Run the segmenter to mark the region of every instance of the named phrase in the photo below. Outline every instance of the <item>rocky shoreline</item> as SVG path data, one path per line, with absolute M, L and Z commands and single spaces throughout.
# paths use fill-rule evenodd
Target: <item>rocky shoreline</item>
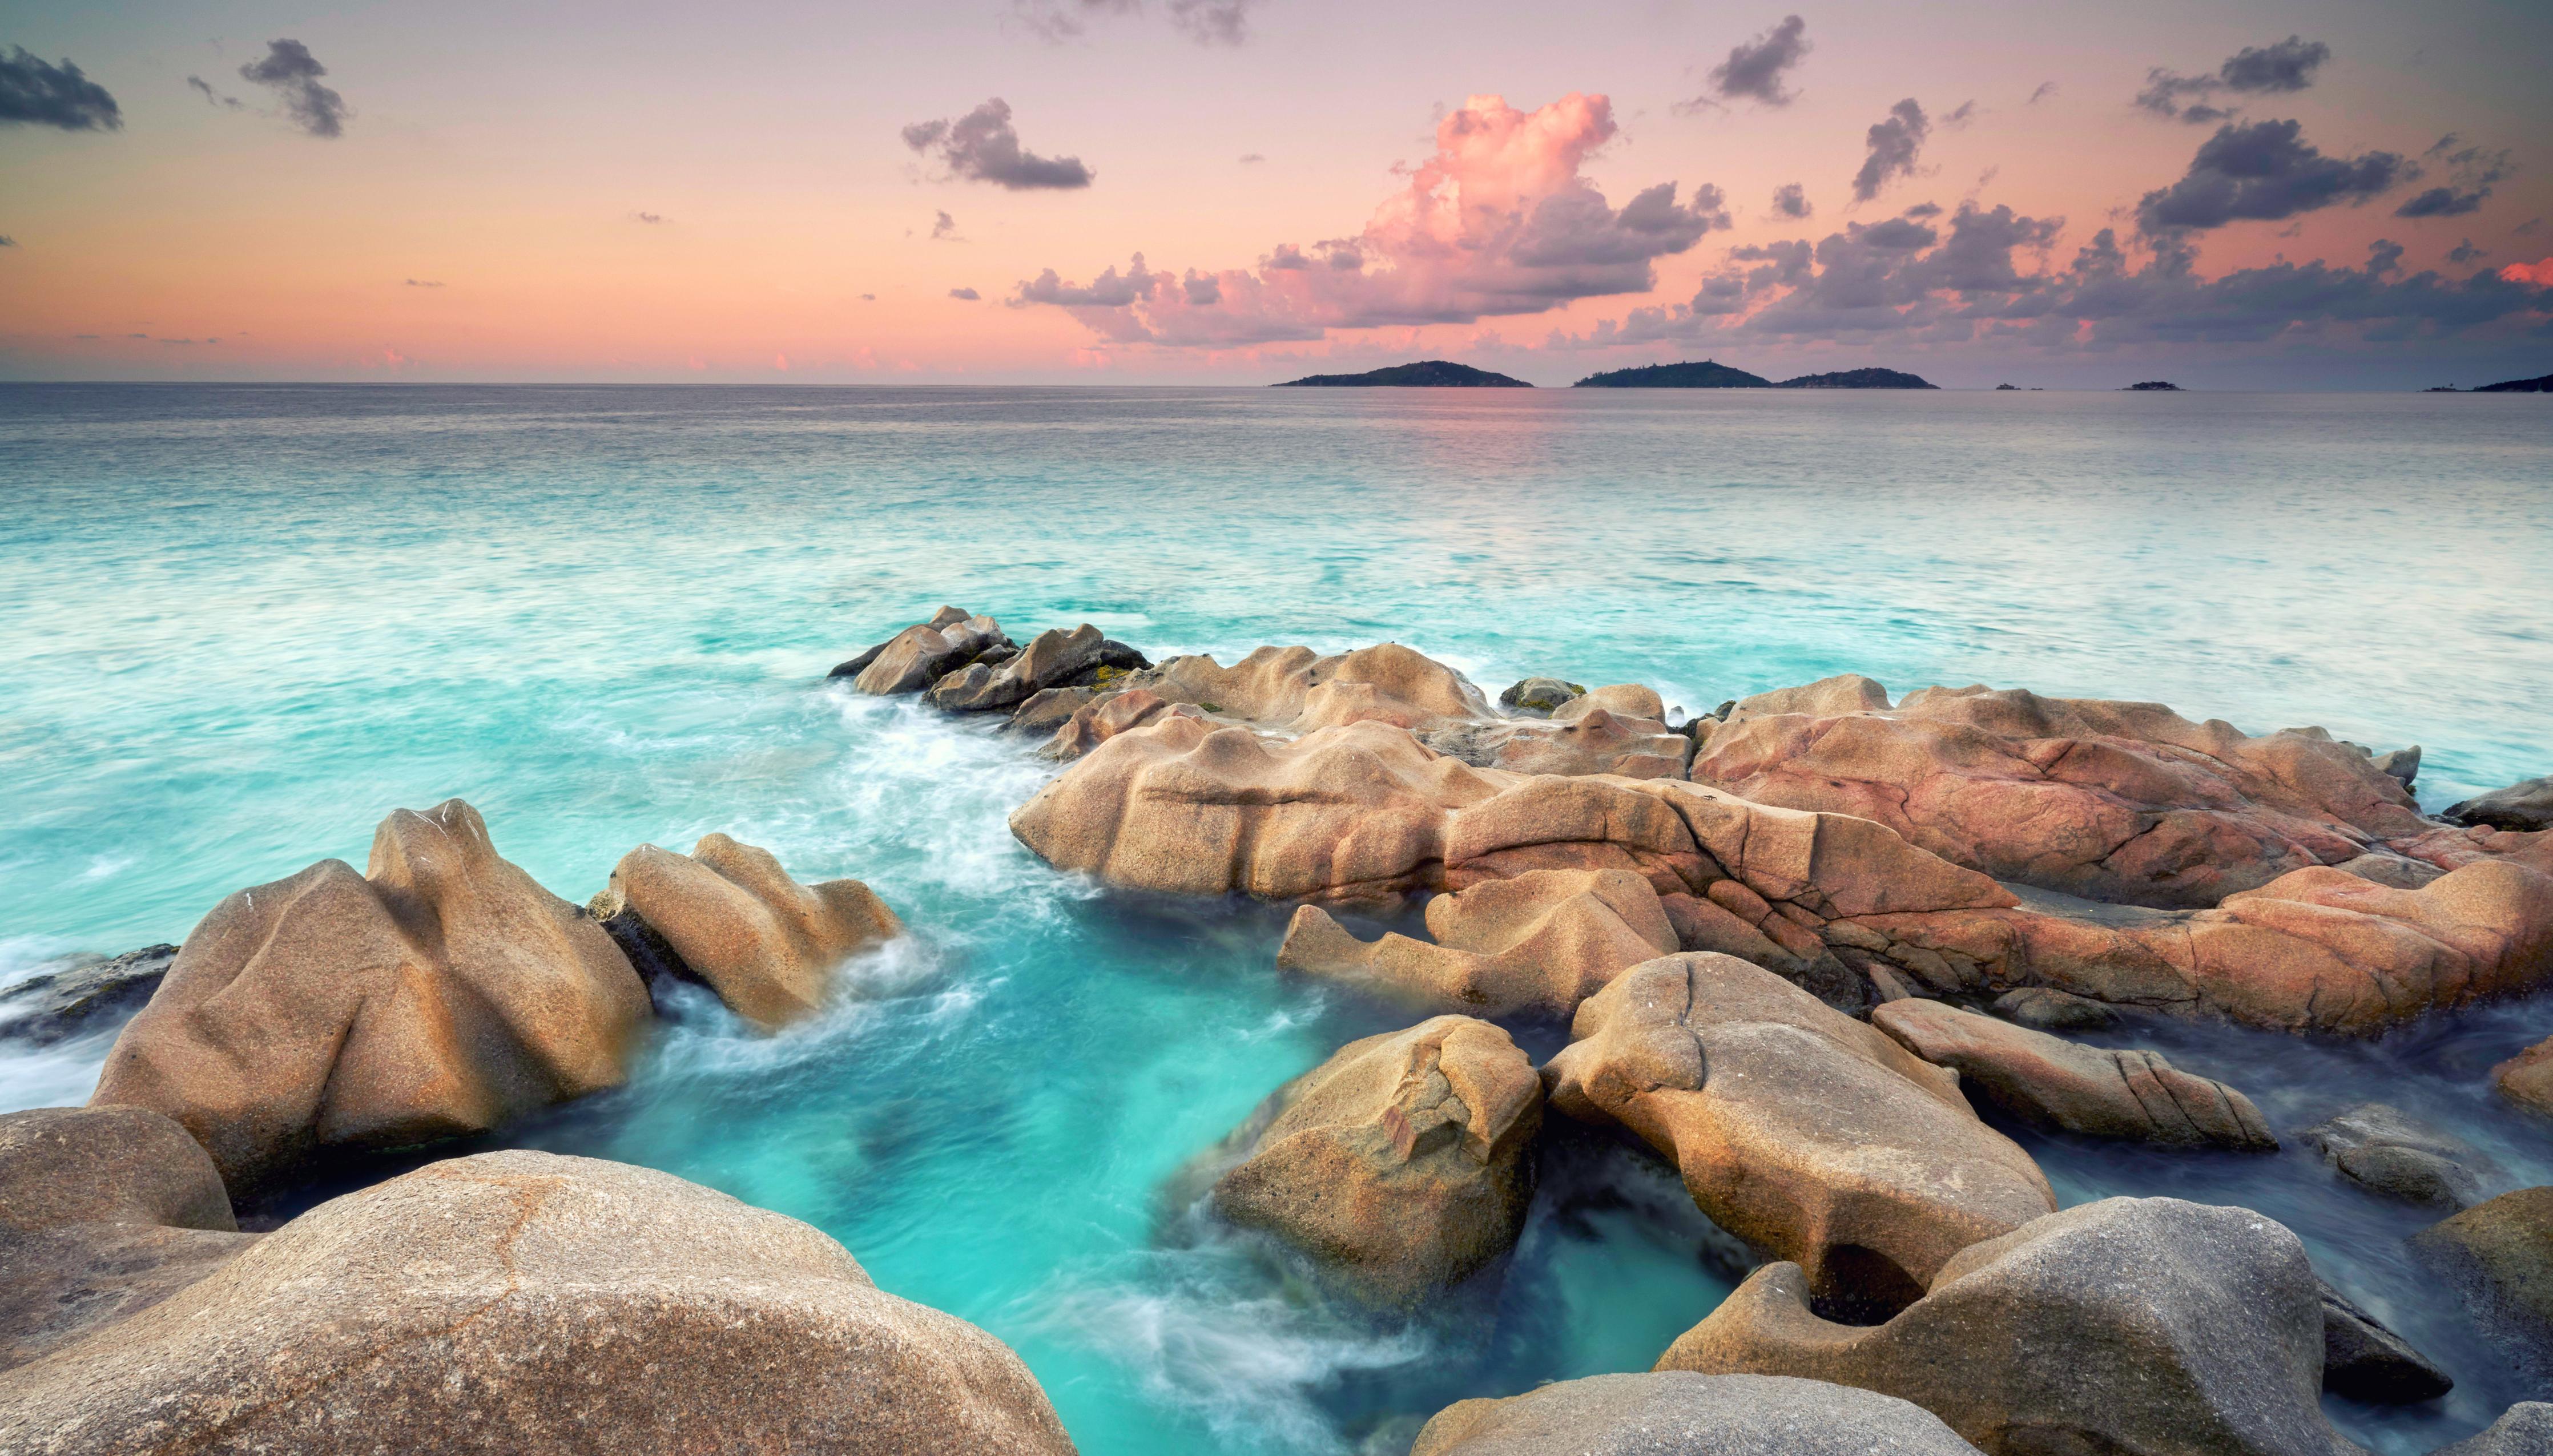
M 2256 736 L 2150 705 L 1832 679 L 1686 713 L 1645 687 L 1527 678 L 1498 698 L 1406 646 L 1153 660 L 1087 624 L 1013 642 L 994 618 L 947 608 L 835 668 L 849 691 L 999 721 L 1060 770 L 1010 821 L 1041 859 L 1118 890 L 1296 905 L 1273 963 L 1407 1009 L 1407 1029 L 1355 1041 L 1271 1095 L 1204 1174 L 1214 1215 L 1297 1250 L 1336 1298 L 1398 1317 L 1497 1280 L 1534 1198 L 1532 1148 L 1558 1124 L 1636 1139 L 1675 1167 L 1696 1207 L 1765 1262 L 1645 1375 L 1596 1377 L 1444 1409 L 1417 1436 L 1416 1452 L 1623 1451 L 2348 1452 L 2319 1399 L 2422 1402 L 2446 1394 L 2448 1374 L 2317 1277 L 2293 1233 L 2254 1212 L 2165 1197 L 2112 1197 L 2063 1209 L 2033 1156 L 1977 1113 L 2165 1152 L 2269 1152 L 2282 1137 L 2240 1086 L 2066 1033 L 2164 1018 L 2358 1039 L 2553 981 L 2553 785 L 2541 779 L 2424 816 L 2410 795 L 2419 749 L 2375 752 L 2308 728 Z M 460 801 L 384 820 L 363 873 L 333 859 L 227 898 L 177 947 L 73 969 L 0 1007 L 0 1037 L 73 1036 L 132 1007 L 89 1106 L 0 1117 L 0 1250 L 26 1271 L 0 1309 L 0 1450 L 704 1448 L 1011 1452 L 1072 1449 L 1047 1399 L 1011 1351 L 974 1326 L 876 1290 L 847 1251 L 811 1228 L 646 1170 L 520 1151 L 448 1159 L 323 1204 L 264 1236 L 238 1233 L 233 1203 L 305 1175 L 315 1157 L 470 1136 L 621 1081 L 669 983 L 703 985 L 746 1026 L 769 1032 L 817 1011 L 844 959 L 905 933 L 899 917 L 855 879 L 801 885 L 768 852 L 711 834 L 686 854 L 640 845 L 588 907 L 561 901 L 500 855 L 480 815 Z M 2553 1395 L 2553 1189 L 2519 1187 L 2453 1135 L 2374 1102 L 2290 1133 L 2361 1189 L 2442 1215 L 2405 1248 Z M 2553 1038 L 2493 1070 L 2494 1096 L 2553 1119 Z M 2456 1456 L 2543 1450 L 2553 1407 L 2521 1402 Z M 1565 1025 L 1567 1044 L 1538 1066 L 1498 1019 Z M 1423 905 L 1426 935 L 1359 936 L 1357 918 Z M 1661 1421 L 1716 1432 L 1710 1445 L 1658 1444 Z

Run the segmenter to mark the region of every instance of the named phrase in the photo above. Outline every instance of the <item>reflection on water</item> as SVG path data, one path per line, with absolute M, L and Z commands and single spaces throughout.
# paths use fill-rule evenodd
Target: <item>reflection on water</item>
M 1503 1273 L 1426 1321 L 1377 1321 L 1336 1305 L 1279 1250 L 1218 1227 L 1166 1190 L 1280 1082 L 1407 1013 L 1273 971 L 1282 908 L 1110 896 L 1035 862 L 1003 823 L 1052 769 L 997 731 L 821 685 L 827 666 L 945 601 L 999 615 L 1014 632 L 1089 619 L 1153 652 L 1406 640 L 1498 687 L 1529 672 L 1653 684 L 1686 708 L 1850 668 L 1902 690 L 1941 680 L 2157 699 L 2256 730 L 2314 721 L 2360 742 L 2424 744 L 2426 804 L 2545 770 L 2553 437 L 2509 400 L 2012 395 L 1705 397 L 1506 392 L 1495 400 L 1361 392 L 0 389 L 0 630 L 20 653 L 1 703 L 0 982 L 59 953 L 174 939 L 221 895 L 332 854 L 358 861 L 382 813 L 463 794 L 485 811 L 499 847 L 568 898 L 590 895 L 628 846 L 722 830 L 770 848 L 799 876 L 866 878 L 915 932 L 846 970 L 852 993 L 817 1022 L 761 1039 L 698 998 L 676 1005 L 628 1087 L 547 1115 L 511 1140 L 660 1167 L 825 1227 L 888 1288 L 984 1324 L 1024 1353 L 1085 1451 L 1399 1451 L 1418 1418 L 1451 1400 L 1647 1363 L 1744 1275 L 1745 1262 L 1646 1152 L 1552 1125 L 1532 1219 Z M 2487 1094 L 2485 1068 L 2552 1028 L 2541 1000 L 2423 1024 L 2368 1047 L 2168 1024 L 2117 1033 L 2250 1091 L 2290 1146 L 2272 1159 L 2124 1150 L 2016 1129 L 2067 1200 L 2156 1191 L 2257 1207 L 2302 1234 L 2327 1277 L 2450 1368 L 2461 1388 L 2433 1411 L 2332 1407 L 2358 1437 L 2405 1453 L 2481 1424 L 2522 1387 L 2399 1248 L 2426 1217 L 2341 1183 L 2294 1136 L 2341 1107 L 2379 1096 L 2484 1147 L 2512 1183 L 2553 1181 L 2544 1138 Z M 0 1102 L 76 1101 L 104 1046 L 0 1054 Z M 1514 1027 L 1538 1059 L 1566 1034 Z

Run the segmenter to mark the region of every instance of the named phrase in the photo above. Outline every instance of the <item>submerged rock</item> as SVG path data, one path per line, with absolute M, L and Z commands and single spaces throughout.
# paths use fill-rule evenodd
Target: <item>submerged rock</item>
M 2493 1083 L 2501 1096 L 2524 1109 L 2553 1117 L 2553 1038 L 2547 1038 L 2493 1067 L 2491 1075 Z
M 1896 1395 L 1925 1407 L 1991 1456 L 2035 1456 L 2048 1452 L 2136 1452 L 2164 1456 L 2339 1456 L 2359 1450 L 2332 1427 L 2319 1407 L 2325 1336 L 2322 1287 L 2293 1233 L 2254 1212 L 2164 1198 L 2110 1198 L 2061 1211 L 1962 1252 L 1941 1269 L 1930 1292 L 1882 1326 L 1854 1327 L 1829 1322 L 1811 1310 L 1807 1277 L 1795 1263 L 1768 1264 L 1664 1354 L 1659 1369 L 1798 1376 Z
M 213 1271 L 256 1239 L 239 1233 L 219 1175 L 202 1148 L 176 1123 L 145 1108 L 37 1109 L 0 1116 L 0 1371 L 15 1368 L 150 1306 Z
M 2441 817 L 2455 824 L 2486 827 L 2514 832 L 2535 832 L 2553 829 L 2553 775 L 2528 780 L 2460 802 L 2446 809 Z
M 1704 952 L 1668 956 L 1631 968 L 1579 1008 L 1569 1045 L 1543 1070 L 1552 1107 L 1580 1121 L 1620 1123 L 1674 1161 L 1698 1206 L 1720 1225 L 1769 1256 L 1806 1266 L 1808 1287 L 1835 1307 L 1885 1312 L 1916 1299 L 1959 1250 L 2022 1226 L 2055 1207 L 2048 1182 L 2026 1152 L 1979 1121 L 1957 1090 L 1957 1079 L 1771 973 L 1726 955 Z
M 2380 1403 L 2413 1403 L 2441 1398 L 2453 1389 L 2453 1380 L 2388 1327 L 2326 1285 L 2322 1290 L 2324 1324 L 2323 1391 L 2349 1399 Z
M 1833 1384 L 1777 1377 L 1670 1373 L 1602 1375 L 1551 1384 L 1517 1397 L 1460 1401 L 1437 1413 L 1420 1432 L 1409 1456 L 1973 1456 L 1975 1449 L 1930 1413 L 1907 1401 Z
M 2371 1190 L 2412 1202 L 2461 1209 L 2482 1199 L 2488 1160 L 2464 1142 L 2383 1103 L 2371 1102 L 2347 1109 L 2301 1135 L 2343 1176 Z
M 2168 1145 L 2273 1153 L 2278 1146 L 2256 1105 L 2240 1091 L 2215 1080 L 2180 1071 L 2154 1051 L 2093 1048 L 1935 1001 L 1909 999 L 1886 1004 L 1873 1012 L 1870 1023 L 1926 1062 L 1952 1069 L 1998 1104 L 2028 1121 L 2083 1135 Z
M 901 922 L 863 882 L 848 878 L 804 885 L 793 880 L 770 852 L 716 833 L 703 837 L 688 857 L 647 843 L 632 850 L 615 866 L 607 889 L 588 908 L 596 918 L 609 924 L 623 914 L 634 915 L 677 957 L 676 971 L 706 983 L 739 1016 L 767 1031 L 814 1014 L 825 1003 L 835 969 L 855 952 L 904 933 Z
M 2453 1283 L 2492 1336 L 2513 1350 L 2522 1365 L 2540 1377 L 2553 1377 L 2553 1186 L 2539 1186 L 2505 1193 L 2471 1207 L 2413 1236 L 2411 1246 Z
M 157 1451 L 174 1443 L 303 1453 L 564 1451 L 667 1453 L 710 1447 L 818 1453 L 1068 1453 L 1072 1448 L 1036 1382 L 1008 1347 L 966 1322 L 882 1292 L 838 1244 L 809 1226 L 650 1170 L 532 1152 L 505 1152 L 439 1163 L 312 1209 L 158 1305 L 0 1377 L 0 1450 Z
M 41 1046 L 111 1029 L 136 1014 L 157 990 L 178 951 L 175 946 L 161 944 L 109 958 L 87 957 L 58 969 L 36 975 L 0 991 L 0 1038 Z
M 1408 1030 L 1353 1042 L 1273 1096 L 1243 1162 L 1223 1175 L 1212 1189 L 1216 1209 L 1236 1223 L 1267 1230 L 1309 1253 L 1362 1299 L 1387 1308 L 1411 1308 L 1428 1294 L 1467 1278 L 1513 1247 L 1531 1191 L 1530 1148 L 1541 1117 L 1541 1087 L 1529 1061 L 1502 1029 L 1467 1017 L 1440 1016 Z
M 462 800 L 422 813 L 395 811 L 377 830 L 366 876 L 335 859 L 226 898 L 190 934 L 153 1001 L 126 1027 L 109 1055 L 90 1104 L 146 1106 L 174 1118 L 204 1145 L 235 1196 L 319 1148 L 391 1148 L 490 1129 L 527 1111 L 620 1083 L 650 1004 L 644 985 L 608 934 L 496 852 L 482 818 Z
M 1625 968 L 1677 951 L 1678 939 L 1650 882 L 1628 869 L 1531 871 L 1510 879 L 1489 881 L 1430 901 L 1425 915 L 1434 945 L 1390 933 L 1376 943 L 1359 942 L 1318 906 L 1298 908 L 1277 954 L 1279 968 L 1363 980 L 1418 1001 L 1498 1016 L 1527 1009 L 1564 1018 Z

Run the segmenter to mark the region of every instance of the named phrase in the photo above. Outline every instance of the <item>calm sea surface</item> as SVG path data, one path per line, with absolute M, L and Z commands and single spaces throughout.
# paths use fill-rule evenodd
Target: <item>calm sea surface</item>
M 1199 1215 L 1180 1176 L 1268 1093 L 1344 1042 L 1409 1018 L 1273 970 L 1278 909 L 1128 900 L 1046 870 L 1003 824 L 1051 770 L 1014 739 L 825 685 L 829 665 L 946 603 L 997 616 L 1014 637 L 1088 619 L 1153 654 L 1407 641 L 1497 689 L 1526 673 L 1654 684 L 1685 709 L 1832 673 L 2161 701 L 2255 731 L 2310 723 L 2378 748 L 2422 743 L 2424 805 L 2553 769 L 2553 402 L 2532 396 L 1292 391 L 0 387 L 0 983 L 64 953 L 177 940 L 222 895 L 334 855 L 360 864 L 382 815 L 462 795 L 484 811 L 500 848 L 565 897 L 587 898 L 628 847 L 723 831 L 773 849 L 800 878 L 865 878 L 916 934 L 847 973 L 855 990 L 822 1022 L 766 1040 L 698 1005 L 657 1036 L 633 1084 L 514 1131 L 506 1141 L 649 1164 L 823 1226 L 887 1288 L 985 1325 L 1029 1360 L 1084 1452 L 1399 1452 L 1421 1417 L 1451 1400 L 1647 1364 L 1744 1272 L 1661 1163 L 1600 1140 L 1551 1140 L 1537 1211 L 1504 1283 L 1420 1323 L 1376 1323 L 1328 1305 L 1277 1256 Z M 2462 1382 L 2442 1406 L 2405 1413 L 2328 1402 L 2359 1438 L 2407 1453 L 2480 1425 L 2526 1387 L 2398 1251 L 2423 1218 L 2341 1185 L 2300 1148 L 2265 1160 L 2125 1151 L 2019 1131 L 2068 1200 L 2153 1191 L 2254 1206 L 2299 1230 L 2326 1276 L 2409 1334 Z M 2284 1135 L 2372 1095 L 2452 1125 L 2500 1161 L 2507 1185 L 2553 1181 L 2553 1148 L 2480 1090 L 2489 1063 L 2553 1030 L 2544 1000 L 2421 1025 L 2371 1047 L 2177 1027 L 2142 1040 L 2250 1090 Z M 0 1108 L 82 1099 L 105 1048 L 0 1053 Z M 1537 1057 L 1566 1034 L 1519 1023 Z

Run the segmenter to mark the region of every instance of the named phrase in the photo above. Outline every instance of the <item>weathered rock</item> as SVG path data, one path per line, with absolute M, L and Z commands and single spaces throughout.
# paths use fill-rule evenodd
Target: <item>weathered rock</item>
M 1887 711 L 1891 705 L 1885 688 L 1875 681 L 1857 674 L 1840 674 L 1806 685 L 1763 692 L 1734 701 L 1715 716 L 1729 724 L 1765 717 L 1801 714 L 1828 717 L 1846 714 Z
M 2369 852 L 2341 862 L 2336 867 L 2347 873 L 2391 888 L 2416 891 L 2447 872 L 2436 864 L 2390 852 Z
M 1108 739 L 1126 731 L 1154 724 L 1167 717 L 1203 721 L 1203 711 L 1190 704 L 1169 704 L 1146 688 L 1116 690 L 1094 698 L 1077 709 L 1057 728 L 1040 751 L 1043 758 L 1066 762 L 1083 756 Z
M 2505 831 L 2526 832 L 2553 830 L 2553 775 L 2531 779 L 2460 802 L 2446 809 L 2441 817 L 2453 823 L 2468 826 L 2485 826 Z
M 2465 1440 L 2439 1449 L 2431 1456 L 2540 1456 L 2553 1449 L 2553 1403 L 2529 1401 L 2512 1404 L 2491 1427 Z
M 2553 1117 L 2553 1038 L 2547 1038 L 2493 1067 L 2491 1075 L 2494 1086 L 2504 1098 L 2525 1109 Z
M 1626 971 L 1579 1007 L 1571 1043 L 1543 1068 L 1552 1107 L 1578 1120 L 1618 1122 L 1673 1159 L 1703 1212 L 1768 1256 L 1805 1265 L 1816 1293 L 1841 1307 L 1889 1310 L 1917 1297 L 1957 1251 L 2024 1225 L 2055 1206 L 2049 1184 L 2027 1153 L 1976 1119 L 1950 1073 L 1920 1061 L 1871 1028 L 1836 1013 L 1778 976 L 1730 956 L 1706 952 L 1664 956 Z
M 989 649 L 1012 645 L 992 617 L 951 616 L 957 609 L 945 608 L 930 622 L 911 626 L 863 655 L 868 659 L 854 672 L 853 687 L 861 693 L 883 696 L 919 692 Z
M 1548 714 L 1585 692 L 1584 688 L 1558 679 L 1546 677 L 1528 677 L 1510 686 L 1499 695 L 1498 702 L 1502 707 L 1525 712 Z
M 2441 1398 L 2453 1389 L 2454 1381 L 2392 1330 L 2325 1284 L 2321 1291 L 2324 1322 L 2322 1390 L 2354 1400 L 2380 1403 L 2413 1403 Z
M 1425 914 L 1434 945 L 1390 933 L 1376 943 L 1359 942 L 1324 911 L 1310 904 L 1297 909 L 1278 953 L 1279 968 L 1363 980 L 1423 1003 L 1499 1016 L 1527 1009 L 1564 1018 L 1625 968 L 1677 951 L 1678 939 L 1650 882 L 1628 869 L 1531 871 L 1509 879 L 1487 881 L 1431 901 Z
M 2414 744 L 2404 748 L 2379 753 L 2371 753 L 2371 763 L 2376 770 L 2393 778 L 2407 790 L 2414 786 L 2422 756 L 2421 745 Z
M 310 1453 L 552 1451 L 649 1453 L 718 1449 L 858 1453 L 1063 1453 L 1072 1449 L 1034 1379 L 1004 1345 L 965 1322 L 879 1291 L 842 1247 L 813 1228 L 653 1171 L 526 1151 L 442 1162 L 312 1209 L 167 1300 L 0 1378 L 0 1450 L 48 1453 L 204 1449 Z
M 1713 733 L 1691 776 L 1758 802 L 1863 816 L 1953 861 L 2001 878 L 2099 900 L 2170 908 L 2202 908 L 2297 869 L 2355 859 L 2380 840 L 2431 830 L 2398 780 L 2376 767 L 2366 752 L 2309 728 L 2249 737 L 2220 722 L 2192 724 L 2158 704 L 2047 699 L 2025 692 L 1936 688 L 1917 693 L 1890 712 L 1835 708 L 1747 715 Z
M 1530 1148 L 1541 1117 L 1541 1087 L 1530 1062 L 1502 1030 L 1466 1016 L 1439 1016 L 1408 1030 L 1353 1042 L 1272 1097 L 1248 1137 L 1246 1159 L 1223 1175 L 1212 1191 L 1217 1209 L 1236 1223 L 1269 1231 L 1309 1253 L 1359 1297 L 1386 1308 L 1412 1308 L 1426 1295 L 1470 1277 L 1513 1246 L 1531 1193 Z
M 649 1010 L 647 991 L 603 929 L 498 854 L 477 812 L 455 799 L 423 814 L 395 811 L 377 830 L 366 877 L 336 859 L 228 897 L 192 931 L 153 1001 L 126 1027 L 106 1061 L 92 1103 L 145 1106 L 172 1116 L 203 1144 L 235 1195 L 320 1147 L 396 1147 L 489 1129 L 531 1109 L 617 1084 Z
M 112 957 L 86 957 L 57 969 L 36 975 L 0 991 L 0 1038 L 45 1046 L 114 1028 L 137 1012 L 158 989 L 178 950 L 164 943 Z
M 157 1302 L 216 1268 L 255 1238 L 239 1234 L 219 1176 L 203 1150 L 173 1121 L 142 1108 L 40 1109 L 0 1115 L 0 1370 L 11 1369 Z
M 1720 1376 L 1669 1372 L 1640 1375 L 1603 1375 L 1552 1384 L 1510 1399 L 1462 1400 L 1437 1413 L 1421 1431 L 1409 1456 L 1971 1456 L 1976 1451 L 1932 1414 L 1906 1401 L 1836 1385 L 1777 1377 Z
M 1407 647 L 1388 643 L 1323 657 L 1306 647 L 1260 647 L 1228 669 L 1206 654 L 1168 659 L 1140 683 L 1168 701 L 1192 703 L 1207 711 L 1292 734 L 1371 721 L 1418 730 L 1493 717 L 1486 699 L 1462 674 Z
M 2302 1137 L 2344 1176 L 2368 1189 L 2412 1202 L 2460 1210 L 2482 1200 L 2488 1161 L 2466 1143 L 2383 1103 L 2372 1102 L 2353 1107 L 2305 1131 Z
M 1049 736 L 1077 711 L 1093 702 L 1097 695 L 1096 689 L 1085 687 L 1046 688 L 1033 695 L 1015 710 L 1006 726 L 1007 730 L 1023 734 Z
M 1097 627 L 1086 622 L 1073 630 L 1051 629 L 1038 635 L 1026 647 L 990 666 L 984 659 L 939 680 L 924 694 L 927 703 L 944 711 L 967 713 L 1009 710 L 1042 690 L 1067 685 L 1100 665 L 1103 636 Z
M 1964 1083 L 2025 1120 L 2082 1135 L 2177 1146 L 2222 1148 L 2250 1152 L 2275 1152 L 2278 1145 L 2253 1101 L 2222 1082 L 2180 1071 L 2154 1051 L 2092 1048 L 1937 1001 L 1903 999 L 1874 1010 L 1870 1023 L 1918 1057 L 1960 1073 Z
M 2254 1212 L 2162 1198 L 2110 1198 L 2048 1215 L 2012 1233 L 1968 1248 L 1943 1266 L 1929 1294 L 1881 1326 L 1832 1324 L 1811 1311 L 1807 1279 L 1793 1263 L 1768 1264 L 1667 1351 L 1658 1368 L 1799 1376 L 1894 1395 L 1926 1407 L 1991 1456 L 2032 1456 L 2052 1452 L 2137 1452 L 2144 1456 L 2332 1456 L 2359 1450 L 2331 1427 L 2318 1406 L 2325 1335 L 2321 1286 L 2294 1234 Z
M 2413 1236 L 2411 1246 L 2452 1281 L 2488 1330 L 2516 1354 L 2521 1364 L 2542 1377 L 2553 1377 L 2553 1185 L 2507 1192 L 2460 1212 Z
M 1592 696 L 1574 700 L 1547 723 L 1525 721 L 1501 725 L 1483 733 L 1479 740 L 1491 766 L 1519 773 L 1568 775 L 1612 774 L 1633 778 L 1677 778 L 1683 775 L 1692 739 L 1667 729 L 1660 719 L 1619 714 L 1599 705 L 1573 713 Z
M 2018 1024 L 2048 1032 L 2097 1030 L 2114 1025 L 2119 1020 L 2118 1010 L 2103 1003 L 2046 987 L 2025 987 L 2004 993 L 1991 1004 L 1994 1013 Z
M 589 910 L 607 923 L 624 912 L 633 914 L 678 956 L 681 970 L 709 985 L 731 1010 L 766 1031 L 819 1011 L 829 994 L 834 969 L 855 952 L 903 933 L 901 922 L 863 882 L 847 878 L 803 885 L 792 879 L 770 852 L 716 833 L 701 838 L 689 857 L 646 843 L 625 854 Z
M 829 674 L 829 678 L 855 677 L 867 668 L 897 640 L 892 637 L 874 644 L 833 667 Z M 966 620 L 969 614 L 953 607 L 944 607 L 928 621 L 921 624 L 935 629 L 944 628 Z

